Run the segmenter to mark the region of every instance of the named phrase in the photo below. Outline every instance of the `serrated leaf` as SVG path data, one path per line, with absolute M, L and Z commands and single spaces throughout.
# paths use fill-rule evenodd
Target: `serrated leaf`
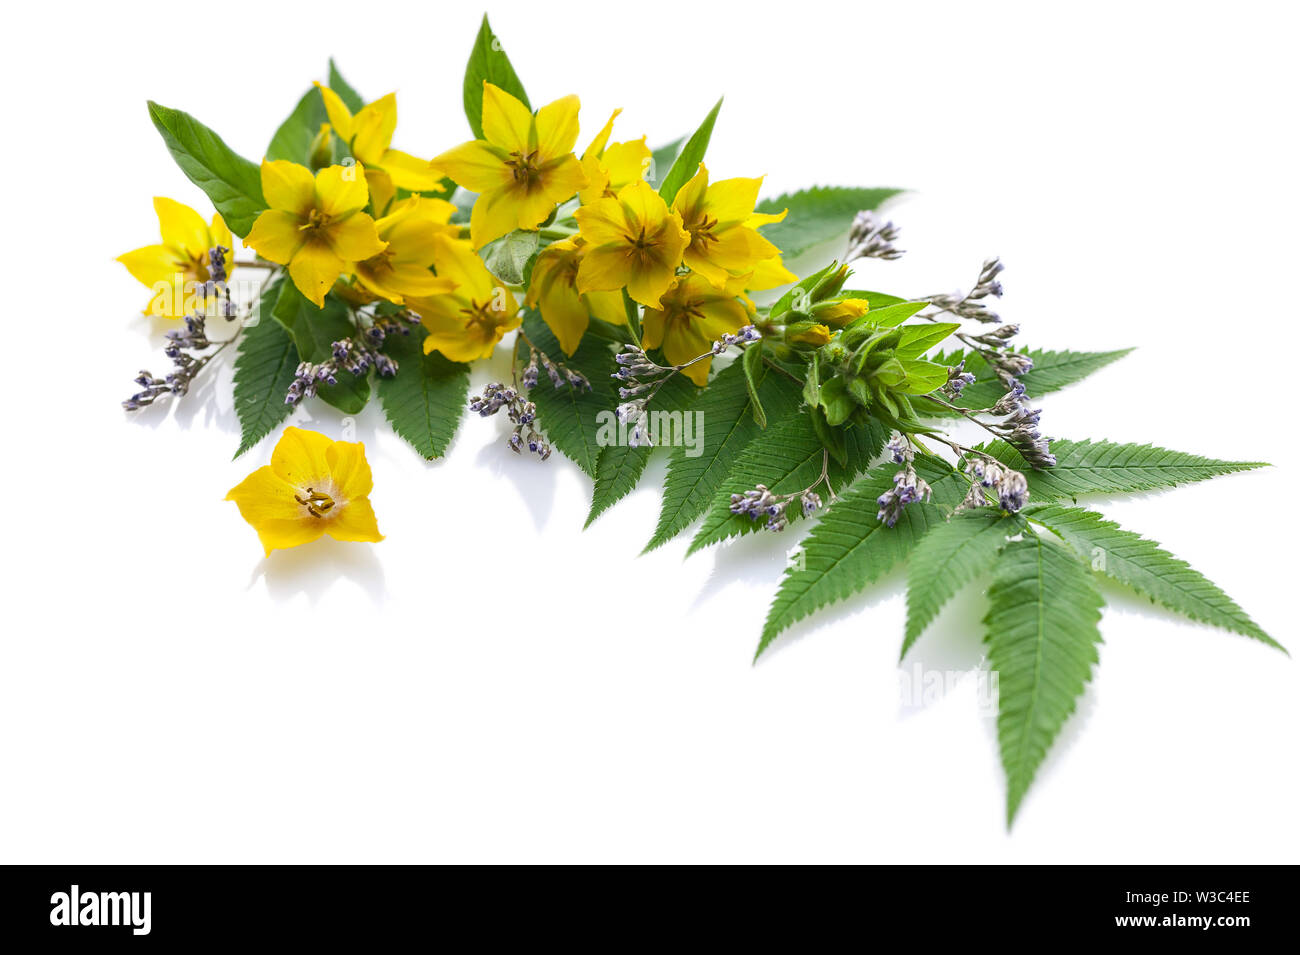
M 489 82 L 515 97 L 531 110 L 531 106 L 525 90 L 501 44 L 492 32 L 488 18 L 485 13 L 467 64 L 463 85 L 463 99 L 465 112 L 475 139 L 483 139 L 482 118 L 483 82 Z
M 597 464 L 591 504 L 584 528 L 589 525 L 604 511 L 636 488 L 654 449 L 648 446 L 629 447 L 625 442 L 601 447 Z M 663 413 L 681 418 L 671 418 L 657 431 L 662 437 L 665 427 L 673 433 L 669 437 L 679 438 L 684 442 L 687 435 L 686 429 L 691 428 L 692 441 L 700 438 L 694 433 L 695 421 L 689 409 L 700 389 L 689 379 L 679 374 L 667 380 L 656 394 L 650 406 L 650 414 Z M 685 447 L 680 442 L 672 447 Z
M 1223 591 L 1184 561 L 1163 550 L 1157 543 L 1125 529 L 1094 512 L 1081 508 L 1052 505 L 1027 507 L 1023 513 L 1049 529 L 1072 547 L 1092 568 L 1163 605 L 1192 619 L 1252 637 L 1286 652 L 1282 646 L 1270 637 Z
M 302 361 L 321 363 L 331 356 L 333 342 L 353 336 L 356 329 L 349 317 L 348 307 L 333 295 L 326 295 L 323 308 L 319 309 L 302 295 L 292 281 L 283 281 L 272 315 L 288 332 L 293 340 Z M 369 378 L 343 372 L 338 375 L 336 385 L 322 384 L 317 388 L 317 397 L 347 414 L 356 414 L 363 409 L 370 396 Z
M 334 60 L 330 58 L 328 65 L 328 87 L 340 97 L 351 113 L 356 114 L 364 108 L 364 100 L 344 78 L 338 69 Z
M 376 389 L 387 418 L 395 431 L 426 459 L 432 460 L 443 455 L 451 443 L 466 408 L 470 366 L 450 361 L 437 352 L 423 354 L 424 330 L 418 328 L 409 335 L 389 335 L 385 343 L 385 352 L 399 363 L 397 374 L 391 378 L 377 377 Z
M 997 554 L 1005 544 L 1008 535 L 1014 534 L 1023 527 L 1023 522 L 994 508 L 978 508 L 957 513 L 945 523 L 935 526 L 917 546 L 910 558 L 908 571 L 907 620 L 900 656 L 901 660 L 949 599 L 978 574 L 991 570 Z
M 1023 352 L 1033 358 L 1034 368 L 1021 378 L 1027 393 L 1033 399 L 1066 387 L 1130 353 L 1132 348 L 1102 352 L 1086 352 L 1035 350 Z M 935 358 L 936 362 L 951 366 L 964 359 L 966 371 L 976 375 L 977 380 L 964 389 L 959 403 L 964 407 L 979 409 L 990 407 L 1006 392 L 1006 388 L 979 354 L 958 350 Z M 948 417 L 954 413 L 929 402 L 917 402 L 917 410 L 929 417 Z
M 883 464 L 873 468 L 823 513 L 813 531 L 800 543 L 801 559 L 793 562 L 787 568 L 767 617 L 755 657 L 761 654 L 780 632 L 822 607 L 855 594 L 900 564 L 930 529 L 945 523 L 940 505 L 952 507 L 965 495 L 966 480 L 945 464 L 934 459 L 916 459 L 917 470 L 933 486 L 933 503 L 914 503 L 907 506 L 894 528 L 887 527 L 877 520 L 877 498 L 892 487 L 898 465 Z
M 290 115 L 277 130 L 266 150 L 266 160 L 285 160 L 304 165 L 310 165 L 311 147 L 322 125 L 328 118 L 320 92 L 314 85 L 301 98 Z
M 238 457 L 253 447 L 289 416 L 294 409 L 284 401 L 299 361 L 297 351 L 287 331 L 276 321 L 264 320 L 243 329 L 234 368 L 234 407 L 241 426 L 241 440 L 234 457 Z M 278 294 L 278 288 L 272 286 L 268 294 Z
M 241 237 L 246 236 L 255 219 L 267 206 L 262 194 L 259 167 L 231 150 L 217 134 L 189 114 L 149 101 L 148 106 L 151 119 L 178 165 L 187 177 L 207 195 L 232 232 Z
M 736 535 L 763 529 L 763 522 L 732 514 L 730 510 L 731 494 L 748 491 L 761 482 L 777 495 L 799 492 L 815 483 L 822 471 L 824 446 L 810 414 L 794 414 L 773 425 L 746 447 L 714 496 L 704 520 L 687 551 L 688 555 L 704 547 Z M 845 440 L 845 464 L 831 458 L 827 474 L 837 493 L 858 474 L 865 470 L 879 453 L 889 435 L 874 419 L 868 426 L 836 430 Z M 830 499 L 823 486 L 818 492 L 826 502 Z M 788 513 L 792 517 L 798 510 L 797 503 Z
M 722 102 L 721 97 L 698 128 L 691 136 L 674 161 L 659 189 L 659 193 L 667 204 L 671 205 L 681 187 L 697 174 L 699 164 L 703 161 Z
M 601 448 L 598 437 L 602 412 L 612 413 L 618 402 L 617 392 L 610 376 L 617 368 L 610 345 L 591 335 L 585 335 L 573 357 L 565 357 L 559 343 L 536 311 L 528 309 L 524 322 L 525 334 L 547 355 L 586 375 L 593 387 L 589 392 L 567 387 L 554 388 L 545 374 L 528 395 L 538 408 L 537 424 L 555 448 L 575 462 L 590 476 L 595 477 Z
M 1139 491 L 1181 485 L 1236 472 L 1269 466 L 1262 462 L 1235 462 L 1212 459 L 1144 444 L 1119 444 L 1106 441 L 1086 441 L 1052 440 L 1051 449 L 1057 460 L 1055 467 L 1035 471 L 1014 448 L 999 439 L 982 448 L 1000 461 L 1026 474 L 1031 500 L 1039 502 L 1074 499 L 1081 494 Z
M 847 234 L 857 211 L 877 209 L 885 200 L 903 191 L 897 189 L 818 186 L 760 201 L 755 210 L 760 213 L 777 214 L 788 208 L 786 220 L 761 227 L 763 234 L 780 249 L 785 257 L 792 258 L 820 244 Z
M 984 618 L 991 670 L 998 674 L 999 700 L 998 736 L 1007 783 L 1007 821 L 1009 826 L 1038 768 L 1090 678 L 1101 638 L 1098 628 L 1102 599 L 1087 568 L 1070 549 L 1030 536 L 1004 547 L 989 592 L 990 609 Z
M 739 363 L 733 362 L 718 373 L 692 407 L 700 415 L 705 434 L 700 456 L 687 456 L 685 448 L 674 448 L 670 460 L 657 527 L 645 551 L 654 549 L 676 536 L 701 514 L 745 447 L 763 431 L 753 419 L 749 394 L 743 370 Z M 767 410 L 770 423 L 774 423 L 795 412 L 800 401 L 800 384 L 785 375 L 767 368 L 759 383 L 759 396 Z

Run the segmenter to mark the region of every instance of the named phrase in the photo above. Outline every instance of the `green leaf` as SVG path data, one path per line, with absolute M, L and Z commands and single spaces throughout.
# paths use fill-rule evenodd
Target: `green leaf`
M 397 375 L 389 378 L 377 376 L 377 393 L 388 420 L 395 431 L 426 459 L 432 460 L 444 454 L 450 445 L 466 408 L 470 366 L 450 361 L 437 352 L 423 354 L 424 331 L 418 328 L 409 335 L 389 335 L 385 342 L 384 351 L 398 363 Z
M 761 201 L 756 208 L 757 212 L 775 215 L 788 208 L 786 220 L 761 227 L 763 234 L 780 249 L 787 258 L 792 258 L 822 243 L 847 235 L 853 218 L 858 211 L 875 209 L 887 199 L 902 192 L 897 189 L 818 186 Z
M 745 375 L 739 363 L 733 362 L 718 373 L 693 406 L 702 421 L 704 440 L 699 456 L 689 456 L 685 447 L 674 448 L 670 460 L 657 527 L 645 551 L 653 550 L 677 535 L 702 513 L 744 449 L 763 431 L 753 418 L 752 403 Z M 783 374 L 767 368 L 758 384 L 759 398 L 768 410 L 769 421 L 775 422 L 797 411 L 800 399 L 800 384 Z
M 948 381 L 948 372 L 945 366 L 926 361 L 914 360 L 905 360 L 900 363 L 905 373 L 904 381 L 894 389 L 904 394 L 915 395 L 923 395 L 928 394 L 943 386 Z
M 1032 536 L 1008 544 L 1003 550 L 989 592 L 990 608 L 985 618 L 990 668 L 998 674 L 999 698 L 998 736 L 1007 783 L 1007 821 L 1009 826 L 1040 764 L 1089 680 L 1101 638 L 1098 629 L 1102 599 L 1087 568 L 1069 549 Z
M 544 431 L 553 446 L 576 463 L 588 474 L 595 478 L 601 449 L 598 435 L 602 412 L 612 413 L 618 402 L 617 393 L 610 377 L 617 367 L 608 344 L 591 335 L 585 335 L 573 357 L 565 357 L 559 343 L 536 311 L 528 309 L 524 322 L 525 334 L 547 355 L 586 375 L 592 386 L 589 392 L 565 386 L 555 389 L 545 375 L 529 395 L 538 408 L 537 426 Z
M 1023 529 L 1023 522 L 994 508 L 978 508 L 954 514 L 946 523 L 937 525 L 917 546 L 910 559 L 908 572 L 907 621 L 900 656 L 901 660 L 949 599 L 980 573 L 990 571 L 1007 537 Z
M 539 252 L 540 231 L 516 229 L 508 234 L 485 245 L 480 253 L 488 270 L 505 284 L 513 286 L 526 285 L 526 273 L 530 271 L 529 264 Z
M 292 281 L 283 281 L 278 299 L 272 312 L 273 317 L 286 329 L 293 340 L 302 361 L 320 363 L 332 356 L 332 342 L 353 336 L 356 330 L 350 318 L 347 305 L 331 294 L 324 298 L 324 308 L 318 309 L 300 293 Z M 370 390 L 368 378 L 343 372 L 337 376 L 337 383 L 333 385 L 324 384 L 318 387 L 316 396 L 347 414 L 357 414 L 368 401 Z
M 1118 444 L 1107 441 L 1086 441 L 1052 440 L 1051 448 L 1057 459 L 1056 467 L 1035 471 L 1016 450 L 997 439 L 982 449 L 1014 469 L 1024 471 L 1032 499 L 1038 502 L 1074 499 L 1080 494 L 1141 491 L 1195 482 L 1226 474 L 1268 466 L 1262 462 L 1235 462 L 1211 459 L 1143 444 Z
M 907 506 L 894 528 L 887 527 L 877 520 L 877 498 L 892 487 L 898 466 L 886 463 L 871 470 L 825 512 L 811 533 L 801 543 L 802 555 L 788 566 L 767 617 L 755 655 L 756 659 L 783 630 L 822 607 L 855 594 L 900 564 L 929 530 L 945 522 L 941 509 L 933 504 L 914 503 Z M 931 459 L 917 459 L 916 468 L 934 489 L 932 500 L 952 507 L 964 494 L 965 482 L 956 471 Z
M 1125 529 L 1094 512 L 1080 508 L 1055 505 L 1030 506 L 1022 512 L 1034 521 L 1045 526 L 1071 546 L 1094 569 L 1163 605 L 1192 619 L 1251 637 L 1286 652 L 1282 646 L 1270 637 L 1223 591 L 1184 561 L 1161 549 L 1157 543 Z
M 246 236 L 256 218 L 267 206 L 262 194 L 259 166 L 233 152 L 217 134 L 187 113 L 165 107 L 150 100 L 148 104 L 150 116 L 177 164 L 189 179 L 205 192 L 232 232 L 241 237 Z
M 485 13 L 467 64 L 463 87 L 464 109 L 475 139 L 483 139 L 482 120 L 483 82 L 489 82 L 515 97 L 531 110 L 531 106 L 524 88 L 498 39 L 493 34 Z
M 267 319 L 245 327 L 242 333 L 234 368 L 234 407 L 241 426 L 241 440 L 235 458 L 248 451 L 290 415 L 293 409 L 285 400 L 288 388 L 294 378 L 299 359 L 292 339 L 280 323 Z M 278 282 L 268 290 L 268 298 L 274 301 L 279 291 Z
M 861 323 L 883 329 L 896 327 L 930 305 L 928 302 L 920 301 L 883 302 L 878 298 L 869 300 L 869 310 L 865 315 L 850 324 L 855 325 Z M 855 293 L 843 297 L 857 297 Z M 877 300 L 882 303 L 877 305 Z
M 749 396 L 752 416 L 755 422 L 764 430 L 767 426 L 767 419 L 758 390 L 758 385 L 763 375 L 763 344 L 761 340 L 746 347 L 741 358 L 741 363 L 744 373 Z
M 364 102 L 362 98 L 347 82 L 338 70 L 334 60 L 330 58 L 328 66 L 328 85 L 331 90 L 336 93 L 353 114 L 360 112 L 364 106 Z
M 948 337 L 961 327 L 960 323 L 947 323 L 937 322 L 902 326 L 900 330 L 902 337 L 894 352 L 900 360 L 918 358 L 930 349 Z M 868 312 L 868 318 L 873 312 Z
M 1102 352 L 1085 352 L 1034 350 L 1026 352 L 1034 361 L 1034 368 L 1020 378 L 1031 398 L 1057 391 L 1084 378 L 1103 367 L 1130 353 L 1132 348 Z M 959 350 L 942 356 L 935 356 L 934 361 L 951 366 L 964 359 L 966 363 L 965 370 L 975 375 L 977 380 L 962 391 L 961 406 L 976 409 L 991 407 L 1006 392 L 1006 388 L 979 354 Z M 919 402 L 916 409 L 931 417 L 947 417 L 954 413 L 928 402 Z
M 266 159 L 271 160 L 285 160 L 304 165 L 310 165 L 311 147 L 323 123 L 327 123 L 328 119 L 320 91 L 314 86 L 302 96 L 290 115 L 277 130 L 266 150 Z
M 654 187 L 660 186 L 680 151 L 682 145 L 685 141 L 685 137 L 681 137 L 652 151 L 651 165 L 647 172 L 647 181 Z
M 665 202 L 671 205 L 681 187 L 697 173 L 699 164 L 703 161 L 722 102 L 721 97 L 701 124 L 688 140 L 665 177 L 659 191 Z
M 736 535 L 762 530 L 764 523 L 730 513 L 731 494 L 748 491 L 761 482 L 777 495 L 798 492 L 815 483 L 822 471 L 824 446 L 809 414 L 794 414 L 773 425 L 745 448 L 715 495 L 703 522 L 687 551 L 688 555 L 704 547 Z M 837 493 L 855 476 L 866 469 L 888 439 L 886 430 L 873 420 L 869 426 L 836 430 L 845 440 L 845 464 L 831 459 L 827 475 Z M 824 486 L 818 490 L 824 501 L 830 500 Z M 797 504 L 787 513 L 793 517 L 798 511 Z

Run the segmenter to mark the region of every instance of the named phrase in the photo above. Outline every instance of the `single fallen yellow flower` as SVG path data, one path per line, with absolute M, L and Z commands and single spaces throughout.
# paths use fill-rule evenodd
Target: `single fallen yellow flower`
M 227 494 L 226 499 L 236 503 L 244 519 L 256 529 L 267 556 L 273 551 L 308 543 L 326 535 L 341 541 L 376 542 L 383 540 L 368 496 L 374 484 L 362 443 L 335 441 L 319 433 L 288 426 L 273 451 L 270 465 L 257 469 Z
M 208 255 L 211 248 L 220 246 L 228 250 L 233 248 L 231 234 L 220 214 L 215 213 L 209 225 L 197 211 L 177 201 L 163 197 L 155 197 L 153 203 L 160 227 L 162 243 L 141 247 L 117 258 L 137 280 L 153 290 L 153 296 L 144 310 L 144 314 L 170 318 L 184 318 L 194 310 L 199 287 L 210 279 Z M 232 258 L 227 258 L 227 272 L 233 271 L 235 264 Z

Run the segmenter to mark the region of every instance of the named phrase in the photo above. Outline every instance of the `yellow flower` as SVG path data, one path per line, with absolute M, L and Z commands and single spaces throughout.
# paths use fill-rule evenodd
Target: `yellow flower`
M 362 210 L 369 200 L 363 165 L 351 166 L 334 165 L 319 171 L 314 178 L 306 167 L 284 160 L 262 162 L 261 178 L 264 197 L 270 208 L 259 215 L 244 242 L 269 261 L 288 266 L 291 278 L 303 295 L 322 308 L 324 296 L 341 273 L 352 271 L 353 265 L 382 253 L 386 244 L 379 238 L 374 220 Z
M 568 95 L 545 106 L 534 114 L 519 100 L 489 82 L 484 82 L 482 121 L 484 139 L 467 142 L 433 159 L 431 164 L 468 191 L 479 193 L 471 214 L 471 240 L 475 249 L 516 229 L 535 229 L 548 218 L 558 203 L 568 199 L 587 184 L 581 165 L 572 152 L 578 135 L 579 97 Z
M 613 291 L 626 287 L 631 298 L 648 307 L 655 307 L 672 282 L 690 238 L 678 214 L 670 211 L 662 198 L 643 180 L 638 179 L 620 190 L 616 198 L 602 198 L 576 210 L 574 214 L 587 247 L 580 266 L 577 281 L 578 292 L 584 294 L 594 291 Z
M 732 278 L 754 273 L 760 265 L 779 256 L 780 250 L 756 231 L 757 226 L 783 220 L 785 211 L 778 215 L 755 213 L 754 209 L 762 179 L 733 178 L 709 184 L 707 168 L 701 163 L 697 174 L 679 190 L 673 204 L 690 236 L 690 244 L 684 255 L 686 265 L 707 278 L 719 289 Z M 764 287 L 760 285 L 748 285 L 752 288 Z
M 572 355 L 577 348 L 592 316 L 617 325 L 625 324 L 626 316 L 621 295 L 615 292 L 597 291 L 581 294 L 577 291 L 577 278 L 584 249 L 579 240 L 569 239 L 551 244 L 538 257 L 533 268 L 527 299 L 527 305 L 539 309 L 543 319 L 555 335 L 566 355 Z
M 273 451 L 270 464 L 255 471 L 227 494 L 226 500 L 235 501 L 244 519 L 256 529 L 267 556 L 275 549 L 292 547 L 311 542 L 326 534 L 339 541 L 381 542 L 382 538 L 368 496 L 372 488 L 372 475 L 361 443 L 336 442 L 319 433 L 288 426 Z
M 786 340 L 790 342 L 798 342 L 819 346 L 827 344 L 831 339 L 830 329 L 824 324 L 805 324 L 807 326 L 792 334 L 787 333 Z
M 438 276 L 454 282 L 453 291 L 423 299 L 409 299 L 407 305 L 420 316 L 428 334 L 424 341 L 425 354 L 436 350 L 452 361 L 468 362 L 489 356 L 506 332 L 519 327 L 521 322 L 516 301 L 511 293 L 494 278 L 468 242 L 440 235 L 433 239 L 434 265 Z
M 693 272 L 684 275 L 663 297 L 659 308 L 645 308 L 642 322 L 643 330 L 642 343 L 645 348 L 661 347 L 667 360 L 674 365 L 682 364 L 710 351 L 712 343 L 727 333 L 731 333 L 750 322 L 750 313 L 736 297 L 740 290 L 738 282 L 734 281 L 722 290 L 717 289 L 702 275 Z M 712 358 L 706 358 L 682 370 L 696 385 L 705 386 Z
M 604 197 L 614 197 L 625 186 L 644 177 L 653 156 L 646 143 L 645 136 L 638 140 L 608 145 L 614 121 L 622 110 L 615 110 L 605 126 L 583 154 L 581 161 L 587 184 L 579 193 L 579 201 L 585 205 Z
M 388 244 L 380 253 L 356 264 L 355 270 L 361 290 L 373 293 L 366 298 L 378 296 L 401 305 L 407 297 L 426 297 L 452 291 L 455 286 L 450 279 L 435 276 L 430 270 L 434 260 L 434 238 L 439 235 L 458 235 L 458 227 L 448 224 L 455 207 L 445 200 L 413 196 L 392 205 L 389 214 L 375 221 L 379 238 Z
M 848 298 L 844 299 L 819 303 L 813 306 L 810 311 L 812 318 L 818 322 L 838 327 L 843 326 L 867 313 L 869 306 L 868 300 L 860 298 Z
M 439 173 L 424 160 L 390 147 L 397 120 L 395 93 L 391 93 L 364 107 L 354 116 L 335 91 L 317 82 L 329 118 L 335 132 L 349 147 L 352 157 L 364 165 L 376 214 L 382 214 L 394 192 L 394 187 L 423 192 L 443 192 Z
M 182 318 L 194 311 L 197 287 L 209 280 L 208 251 L 216 245 L 233 250 L 231 234 L 220 215 L 215 213 L 209 226 L 194 209 L 168 198 L 155 197 L 153 202 L 160 226 L 162 243 L 143 247 L 117 257 L 135 279 L 154 290 L 153 295 L 143 314 L 172 318 Z M 227 273 L 233 270 L 234 262 L 227 258 Z

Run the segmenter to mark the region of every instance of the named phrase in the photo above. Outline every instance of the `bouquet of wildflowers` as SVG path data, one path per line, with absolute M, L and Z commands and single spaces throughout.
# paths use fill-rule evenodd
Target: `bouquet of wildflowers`
M 1010 820 L 1098 660 L 1101 576 L 1110 578 L 1185 616 L 1277 646 L 1220 588 L 1155 543 L 1089 509 L 1080 498 L 1161 488 L 1259 467 L 1142 445 L 1046 438 L 1037 401 L 1124 355 L 1030 348 L 995 312 L 1003 265 L 989 258 L 959 293 L 895 294 L 861 287 L 851 265 L 899 258 L 899 230 L 876 211 L 897 189 L 821 187 L 761 200 L 761 179 L 718 175 L 705 161 L 721 102 L 689 136 L 657 148 L 622 133 L 619 111 L 584 136 L 577 95 L 535 107 L 485 17 L 465 71 L 464 102 L 471 138 L 417 155 L 398 150 L 395 94 L 366 102 L 330 63 L 327 82 L 311 86 L 270 140 L 260 165 L 238 155 L 194 116 L 150 102 L 149 116 L 183 173 L 212 200 L 211 218 L 166 198 L 155 199 L 162 241 L 120 256 L 125 267 L 152 291 L 145 313 L 178 322 L 166 339 L 167 373 L 140 372 L 127 411 L 183 398 L 208 364 L 234 343 L 234 394 L 243 454 L 277 431 L 303 402 L 324 402 L 351 415 L 376 398 L 395 431 L 428 460 L 444 454 L 465 412 L 509 418 L 507 448 L 543 461 L 558 451 L 592 477 L 591 522 L 638 484 L 657 446 L 670 454 L 660 516 L 647 551 L 695 527 L 689 553 L 752 532 L 805 535 L 779 584 L 756 648 L 759 655 L 791 624 L 907 565 L 907 612 L 903 656 L 960 588 L 986 583 L 990 608 L 981 625 L 989 662 L 999 677 L 998 725 Z M 269 461 L 228 494 L 269 552 L 326 536 L 353 541 L 382 540 L 368 497 L 373 479 L 361 445 L 287 426 Z M 469 395 L 469 366 L 509 347 L 510 377 Z M 835 258 L 795 272 L 790 266 L 831 247 Z M 953 424 L 983 435 L 975 444 L 958 441 Z

